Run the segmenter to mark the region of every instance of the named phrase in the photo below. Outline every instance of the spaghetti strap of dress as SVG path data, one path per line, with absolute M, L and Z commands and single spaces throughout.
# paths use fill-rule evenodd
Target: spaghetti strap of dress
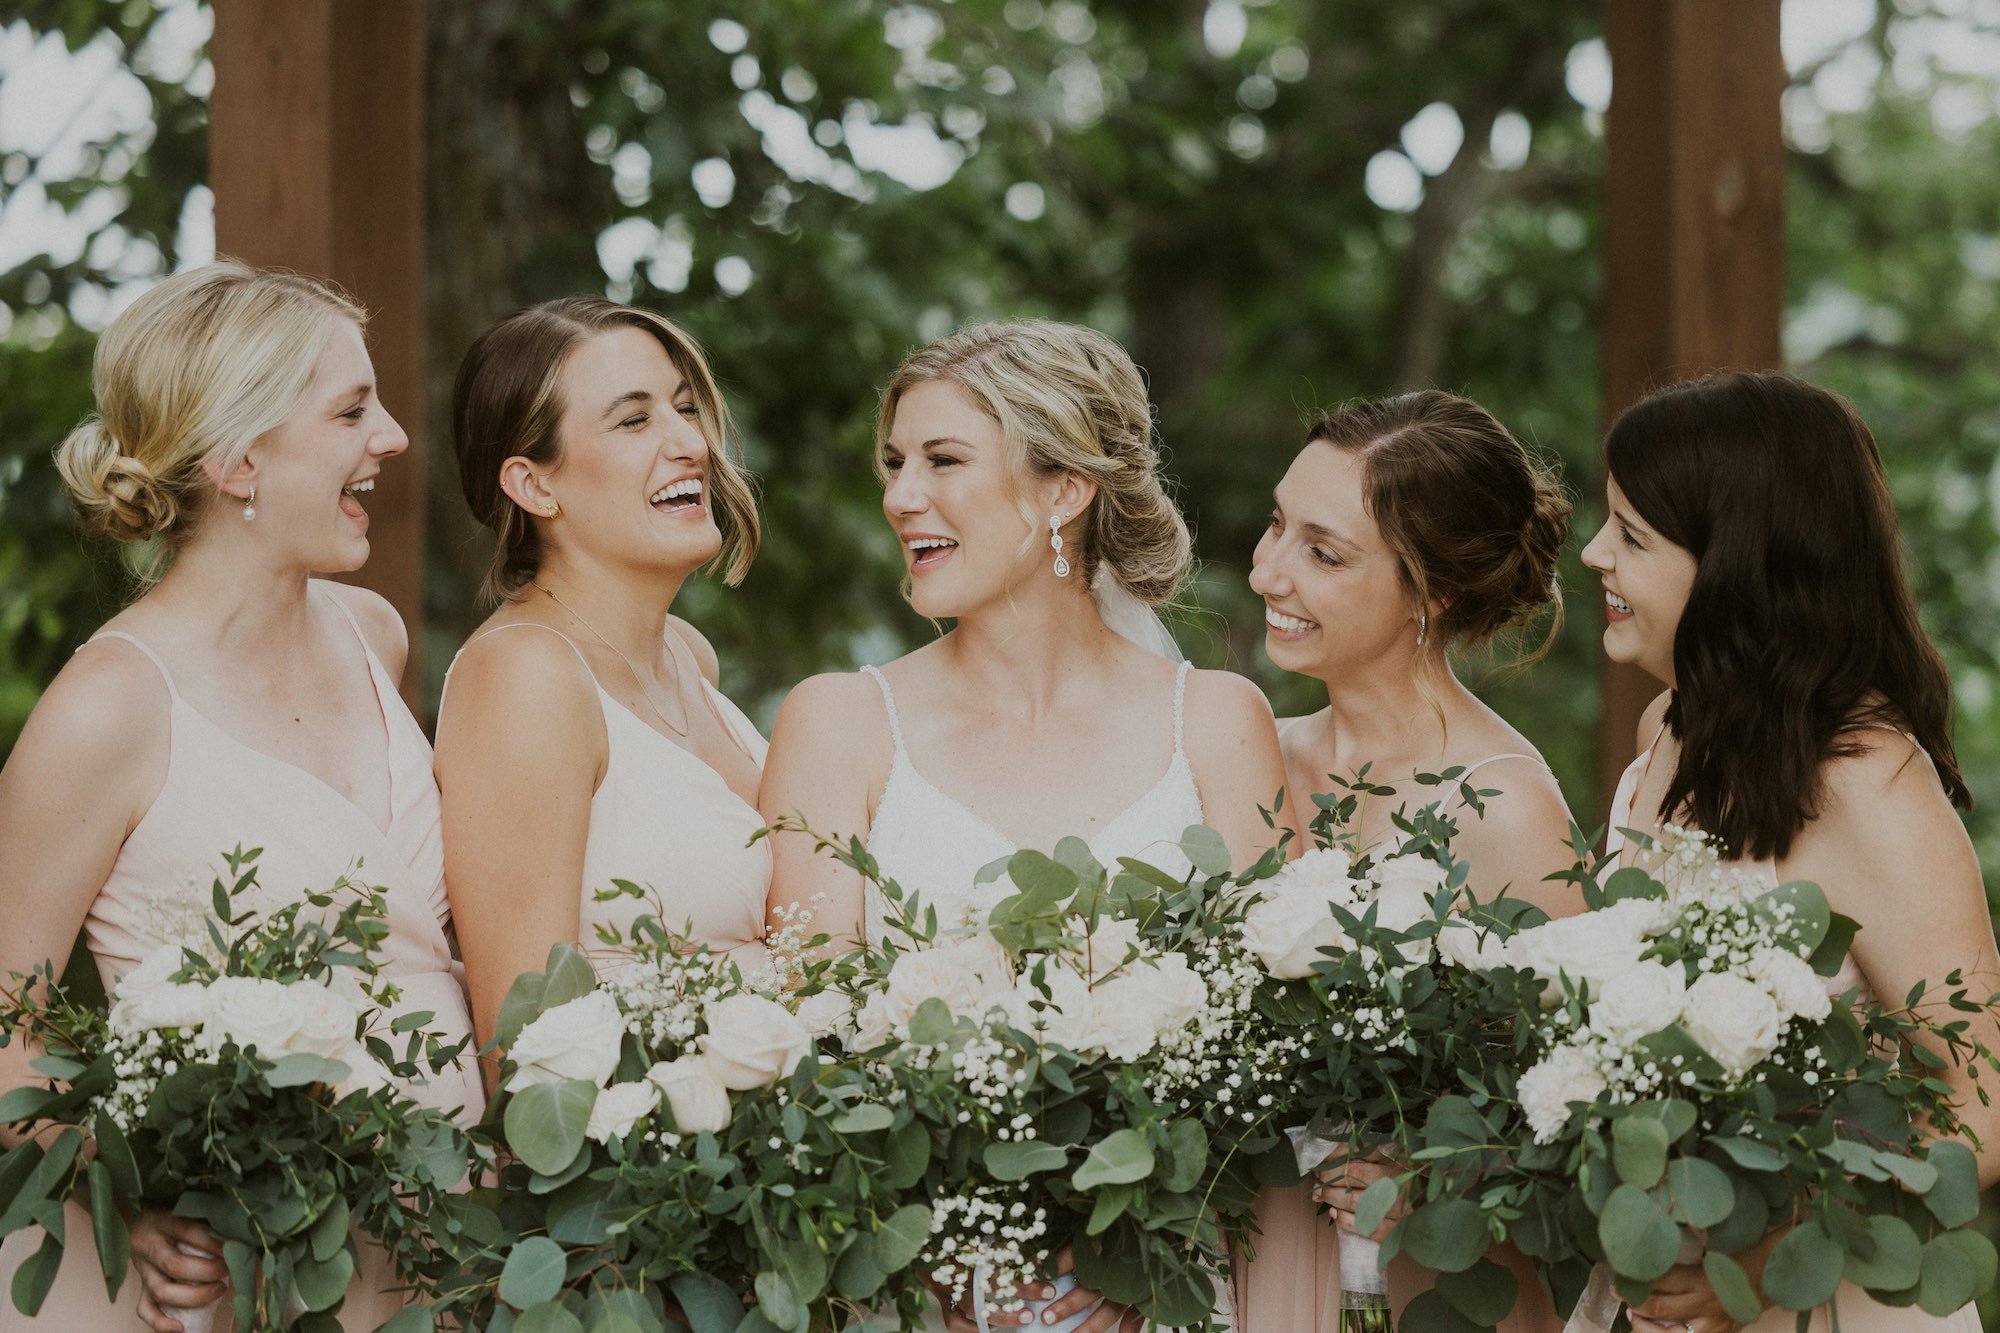
M 129 632 L 118 630 L 101 630 L 85 641 L 78 650 L 91 644 L 106 640 L 119 640 L 130 644 L 149 660 L 162 677 L 170 697 L 176 704 L 182 700 L 171 672 L 157 653 L 143 640 Z

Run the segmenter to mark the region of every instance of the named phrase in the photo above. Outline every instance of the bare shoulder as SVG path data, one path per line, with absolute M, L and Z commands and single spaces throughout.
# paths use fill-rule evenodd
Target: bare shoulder
M 1567 837 L 1572 814 L 1560 787 L 1548 765 L 1530 750 L 1486 763 L 1469 779 L 1476 791 L 1494 793 L 1480 798 L 1485 813 L 1473 822 L 1496 833 L 1549 833 L 1560 840 Z
M 689 622 L 679 616 L 668 616 L 668 626 L 678 634 L 693 656 L 702 675 L 713 685 L 719 685 L 719 660 L 714 648 L 704 635 Z
M 1637 727 L 1635 740 L 1636 748 L 1641 751 L 1652 745 L 1664 724 L 1666 714 L 1673 697 L 1671 691 L 1663 691 L 1643 710 Z
M 1898 732 L 1880 728 L 1867 728 L 1847 734 L 1857 752 L 1828 760 L 1820 770 L 1823 783 L 1821 808 L 1814 822 L 1816 831 L 1849 830 L 1857 842 L 1894 836 L 1893 825 L 1915 821 L 1955 825 L 1959 822 L 1927 753 L 1912 740 Z
M 868 753 L 879 750 L 885 757 L 891 747 L 887 713 L 879 686 L 866 672 L 825 672 L 800 681 L 786 696 L 773 727 L 772 742 L 775 751 L 781 744 L 787 752 L 833 750 Z
M 315 583 L 326 590 L 352 615 L 367 645 L 393 677 L 400 679 L 408 658 L 408 632 L 401 616 L 387 599 L 372 590 L 327 579 L 316 579 Z
M 30 714 L 7 766 L 52 776 L 60 773 L 70 784 L 102 791 L 106 783 L 137 787 L 152 777 L 154 790 L 163 778 L 169 743 L 171 697 L 161 671 L 136 646 L 116 638 L 86 644 L 63 667 Z
M 1275 738 L 1277 725 L 1269 701 L 1256 684 L 1245 677 L 1231 671 L 1199 669 L 1190 672 L 1184 702 L 1185 730 L 1191 744 L 1203 739 L 1219 742 L 1240 738 L 1246 729 L 1257 735 L 1268 734 Z
M 552 718 L 568 726 L 600 711 L 595 680 L 572 646 L 559 631 L 531 622 L 509 622 L 506 626 L 484 629 L 462 648 L 451 670 L 450 685 L 440 719 L 441 732 L 450 719 L 489 719 L 497 715 L 510 718 L 509 726 L 532 725 L 535 718 Z

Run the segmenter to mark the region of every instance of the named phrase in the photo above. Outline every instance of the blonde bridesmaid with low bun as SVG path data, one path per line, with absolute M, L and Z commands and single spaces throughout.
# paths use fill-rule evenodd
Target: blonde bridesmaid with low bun
M 260 846 L 259 885 L 274 904 L 329 887 L 358 861 L 367 881 L 387 887 L 390 916 L 384 963 L 408 1010 L 427 1010 L 448 1039 L 470 1034 L 465 998 L 453 970 L 431 749 L 396 691 L 408 650 L 402 621 L 380 596 L 313 576 L 358 570 L 369 555 L 367 496 L 407 438 L 378 396 L 359 309 L 334 289 L 309 278 L 222 261 L 166 278 L 113 321 L 98 344 L 92 381 L 100 412 L 62 444 L 57 462 L 83 528 L 147 550 L 146 590 L 79 650 L 39 701 L 0 777 L 0 976 L 66 957 L 81 930 L 108 987 L 156 945 L 162 906 L 206 910 L 209 885 L 230 848 Z M 70 1252 L 40 1313 L 31 1318 L 0 1302 L 0 1330 L 182 1330 L 179 1316 L 228 1296 L 218 1243 L 198 1223 L 150 1210 L 132 1224 L 133 1274 L 111 1302 L 88 1244 L 89 1212 L 73 1202 L 66 1210 Z M 340 1316 L 344 1329 L 373 1330 L 406 1303 L 381 1251 L 368 1245 Z M 409 1090 L 420 1101 L 477 1119 L 483 1098 L 469 1063 Z M 19 1041 L 0 1050 L 0 1090 L 30 1083 L 32 1050 Z M 0 1247 L 0 1293 L 37 1244 L 25 1230 Z

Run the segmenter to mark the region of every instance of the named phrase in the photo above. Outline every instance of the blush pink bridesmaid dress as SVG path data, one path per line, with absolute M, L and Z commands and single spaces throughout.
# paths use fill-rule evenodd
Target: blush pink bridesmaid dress
M 137 651 L 158 668 L 170 701 L 170 750 L 166 778 L 154 803 L 127 839 L 85 921 L 85 937 L 108 990 L 194 911 L 206 911 L 213 879 L 229 876 L 221 854 L 237 847 L 264 849 L 257 865 L 261 901 L 276 907 L 331 886 L 344 874 L 388 890 L 389 932 L 383 947 L 384 970 L 403 993 L 397 1012 L 432 1011 L 431 1028 L 454 1040 L 472 1032 L 465 992 L 450 952 L 437 790 L 429 744 L 339 597 L 314 585 L 314 602 L 337 608 L 361 641 L 388 742 L 386 828 L 344 795 L 303 769 L 247 746 L 183 700 L 165 663 L 145 642 L 120 631 L 103 631 L 85 646 L 92 651 Z M 18 1313 L 7 1294 L 14 1272 L 40 1245 L 40 1233 L 18 1232 L 0 1248 L 0 1333 L 79 1333 L 143 1328 L 136 1312 L 141 1283 L 136 1271 L 127 1278 L 115 1303 L 107 1300 L 92 1242 L 88 1210 L 72 1202 L 66 1209 L 68 1246 L 56 1284 L 35 1319 Z M 339 1317 L 344 1330 L 373 1330 L 406 1304 L 384 1254 L 364 1242 L 359 1269 Z M 460 1064 L 407 1089 L 415 1100 L 473 1124 L 485 1103 L 479 1077 L 469 1053 Z

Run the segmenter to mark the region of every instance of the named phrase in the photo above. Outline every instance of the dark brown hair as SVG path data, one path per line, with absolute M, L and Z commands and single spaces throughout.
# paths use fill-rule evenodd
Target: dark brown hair
M 1685 382 L 1656 392 L 1620 414 L 1606 438 L 1607 470 L 1646 524 L 1694 556 L 1698 567 L 1673 643 L 1676 691 L 1665 718 L 1681 742 L 1680 759 L 1661 806 L 1662 817 L 1681 812 L 1737 854 L 1762 859 L 1784 856 L 1798 832 L 1822 808 L 1824 761 L 1863 750 L 1858 732 L 1871 726 L 1906 731 L 1927 751 L 1953 804 L 1971 806 L 1949 735 L 1950 689 L 1944 662 L 1921 628 L 1899 556 L 1897 520 L 1875 440 L 1850 404 L 1830 392 L 1781 374 L 1737 373 Z
M 572 350 L 586 338 L 620 327 L 636 328 L 658 341 L 695 397 L 709 451 L 706 484 L 724 541 L 714 562 L 730 585 L 740 581 L 755 555 L 761 535 L 753 485 L 734 456 L 728 411 L 698 344 L 675 324 L 658 314 L 594 297 L 571 297 L 539 304 L 513 315 L 480 335 L 466 355 L 453 386 L 452 436 L 464 496 L 475 517 L 497 534 L 496 552 L 483 591 L 498 600 L 517 596 L 536 576 L 541 552 L 534 524 L 500 486 L 501 465 L 515 455 L 546 467 L 560 462 L 561 372 Z
M 1387 398 L 1357 401 L 1319 418 L 1308 431 L 1307 444 L 1321 442 L 1356 453 L 1362 463 L 1365 504 L 1398 562 L 1404 584 L 1419 606 L 1440 608 L 1430 619 L 1422 653 L 1438 660 L 1452 646 L 1477 645 L 1553 606 L 1554 614 L 1545 640 L 1529 657 L 1546 650 L 1561 625 L 1561 606 L 1555 571 L 1567 531 L 1570 501 L 1556 481 L 1490 413 L 1469 399 L 1438 390 L 1419 390 Z

